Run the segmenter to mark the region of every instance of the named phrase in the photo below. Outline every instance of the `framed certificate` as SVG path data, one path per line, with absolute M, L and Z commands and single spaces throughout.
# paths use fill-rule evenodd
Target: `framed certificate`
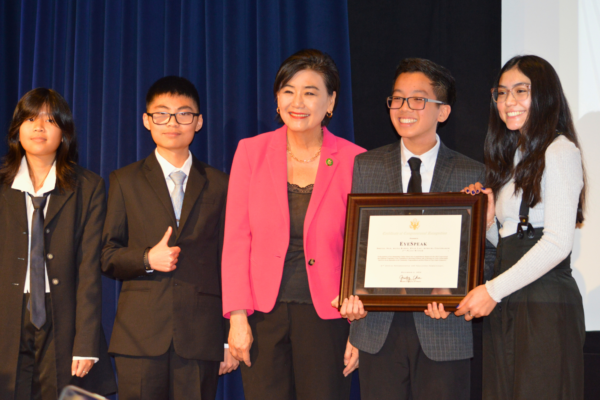
M 358 295 L 368 311 L 422 311 L 433 301 L 444 304 L 446 311 L 454 311 L 465 295 L 482 282 L 485 242 L 487 196 L 483 194 L 474 196 L 460 193 L 425 193 L 421 194 L 349 194 L 348 201 L 340 294 L 340 304 L 351 295 Z

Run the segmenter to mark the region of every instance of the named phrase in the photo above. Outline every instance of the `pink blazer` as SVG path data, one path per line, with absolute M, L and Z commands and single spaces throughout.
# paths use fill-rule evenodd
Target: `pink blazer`
M 224 316 L 228 318 L 232 310 L 246 309 L 249 316 L 255 311 L 268 312 L 273 309 L 279 291 L 285 258 L 289 244 L 290 224 L 287 190 L 287 179 L 286 126 L 239 142 L 232 165 L 227 201 L 222 265 L 223 307 Z M 335 136 L 323 127 L 324 137 L 317 174 L 304 225 L 304 245 L 307 273 L 312 300 L 318 315 L 323 319 L 341 318 L 340 313 L 329 304 L 339 293 L 347 197 L 351 190 L 354 158 L 365 150 L 346 140 Z

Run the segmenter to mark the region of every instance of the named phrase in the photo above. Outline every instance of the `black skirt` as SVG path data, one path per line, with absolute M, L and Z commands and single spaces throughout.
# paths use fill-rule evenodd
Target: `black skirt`
M 584 314 L 581 295 L 571 272 L 569 256 L 550 271 L 532 283 L 504 298 L 484 321 L 483 332 L 483 399 L 507 400 L 553 399 L 576 400 L 583 399 L 583 348 L 585 336 Z M 518 262 L 524 254 L 536 244 L 542 235 L 543 228 L 538 228 L 535 237 L 519 239 L 515 234 L 499 240 L 494 275 L 498 276 Z

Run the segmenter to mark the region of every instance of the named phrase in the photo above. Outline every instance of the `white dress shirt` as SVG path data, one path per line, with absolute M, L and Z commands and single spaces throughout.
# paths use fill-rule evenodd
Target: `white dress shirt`
M 407 160 L 413 157 L 419 158 L 422 162 L 420 166 L 421 182 L 422 193 L 427 193 L 430 191 L 433 175 L 440 146 L 440 140 L 438 135 L 436 133 L 436 143 L 434 147 L 422 155 L 415 155 L 406 148 L 402 139 L 400 148 L 401 158 L 401 167 L 403 192 L 406 193 L 408 189 L 408 185 L 411 177 L 411 170 Z
M 54 162 L 40 189 L 36 192 L 30 177 L 26 156 L 23 156 L 19 170 L 13 181 L 11 188 L 17 190 L 24 192 L 26 205 L 28 233 L 28 247 L 27 270 L 24 288 L 24 293 L 30 293 L 30 268 L 31 236 L 31 223 L 34 211 L 33 202 L 29 195 L 30 194 L 35 197 L 40 197 L 54 189 L 56 184 L 56 162 Z M 45 263 L 45 292 L 50 294 L 50 289 L 47 269 Z M 99 359 L 95 357 L 87 357 L 73 356 L 73 360 L 94 360 L 95 364 Z M 48 195 L 46 203 L 43 211 L 45 217 L 49 205 L 51 195 Z
M 25 155 L 22 159 L 20 167 L 15 177 L 11 188 L 17 190 L 24 192 L 27 216 L 28 236 L 28 247 L 27 270 L 24 288 L 24 293 L 30 293 L 30 265 L 31 239 L 31 224 L 34 211 L 33 202 L 29 195 L 30 194 L 35 197 L 40 197 L 44 194 L 51 191 L 55 188 L 56 180 L 56 170 L 54 162 L 40 190 L 36 192 L 30 177 L 27 161 Z M 45 292 L 50 294 L 50 289 L 48 275 L 45 263 Z M 45 217 L 50 201 L 50 196 L 49 194 L 43 211 Z
M 185 180 L 183 184 L 183 189 L 184 194 L 187 186 L 188 180 L 192 165 L 192 155 L 190 151 L 187 159 L 181 168 L 177 168 L 170 163 L 163 157 L 159 153 L 157 149 L 155 149 L 155 154 L 163 172 L 168 188 L 169 193 L 171 196 L 175 187 L 175 184 L 169 175 L 175 171 L 181 171 L 185 173 L 187 178 Z

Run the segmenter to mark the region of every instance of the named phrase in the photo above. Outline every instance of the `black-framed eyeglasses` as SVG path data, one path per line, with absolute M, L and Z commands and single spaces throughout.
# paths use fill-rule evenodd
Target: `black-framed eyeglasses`
M 497 103 L 502 103 L 506 102 L 510 93 L 512 93 L 513 97 L 516 101 L 523 101 L 528 99 L 530 94 L 531 88 L 531 84 L 519 84 L 510 89 L 502 87 L 492 88 L 491 91 L 492 95 L 492 99 Z
M 159 125 L 165 125 L 170 121 L 171 117 L 175 117 L 177 123 L 183 125 L 187 125 L 191 124 L 194 120 L 194 118 L 200 115 L 200 113 L 184 112 L 174 113 L 172 114 L 164 112 L 157 112 L 153 113 L 145 113 L 150 116 L 154 124 Z
M 424 110 L 426 103 L 447 104 L 441 101 L 420 97 L 411 97 L 407 98 L 396 96 L 389 96 L 387 99 L 387 105 L 389 109 L 400 109 L 406 101 L 409 108 L 413 110 Z

